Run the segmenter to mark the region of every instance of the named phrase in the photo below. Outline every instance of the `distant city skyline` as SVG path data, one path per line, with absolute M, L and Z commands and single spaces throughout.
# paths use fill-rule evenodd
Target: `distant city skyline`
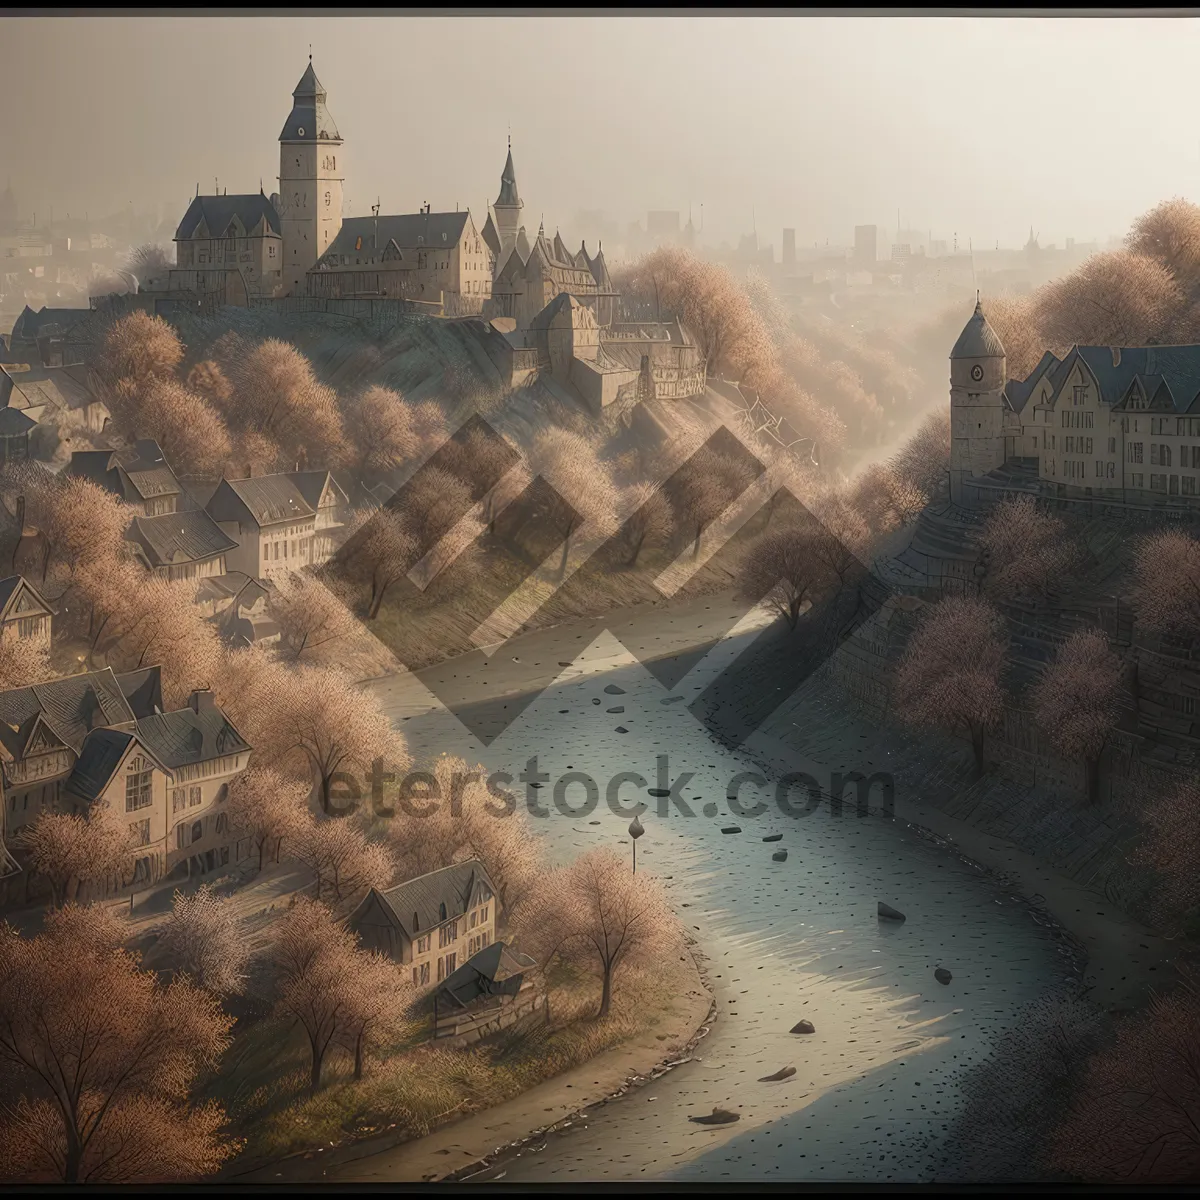
M 581 209 L 604 210 L 624 229 L 653 210 L 703 211 L 706 243 L 734 243 L 756 224 L 761 243 L 779 246 L 783 227 L 795 228 L 797 247 L 852 242 L 855 224 L 894 230 L 897 208 L 904 225 L 982 247 L 1023 245 L 1031 222 L 1043 242 L 1106 241 L 1152 205 L 1175 194 L 1194 195 L 1200 175 L 1200 141 L 1178 119 L 1195 104 L 1189 68 L 1200 50 L 1197 21 L 1141 19 L 591 17 L 583 18 L 394 18 L 234 17 L 2 18 L 0 98 L 10 114 L 0 185 L 11 179 L 24 215 L 103 215 L 132 206 L 181 216 L 195 190 L 274 191 L 280 129 L 309 47 L 345 142 L 348 213 L 363 216 L 378 199 L 386 212 L 468 208 L 481 217 L 496 190 L 509 130 L 530 218 L 574 236 L 570 223 Z M 1065 48 L 1107 84 L 1101 89 L 1015 87 L 1011 64 L 1019 61 L 1026 80 L 1057 71 Z M 1093 169 L 1110 162 L 1136 129 L 1138 171 L 1105 171 L 1105 187 L 1095 187 Z M 1154 57 L 1156 87 L 1147 88 L 1124 67 Z M 705 69 L 720 75 L 721 87 L 681 86 Z

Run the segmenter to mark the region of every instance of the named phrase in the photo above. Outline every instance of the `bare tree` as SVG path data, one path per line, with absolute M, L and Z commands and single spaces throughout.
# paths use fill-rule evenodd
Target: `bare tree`
M 928 609 L 920 626 L 913 634 L 895 677 L 892 706 L 914 725 L 966 733 L 972 742 L 977 775 L 983 772 L 986 733 L 1000 721 L 1004 705 L 1000 679 L 1007 647 L 1003 622 L 996 610 L 983 600 L 946 597 Z
M 302 832 L 306 826 L 308 814 L 305 803 L 309 789 L 307 784 L 265 767 L 252 766 L 234 779 L 230 785 L 227 813 L 231 827 L 241 835 L 249 837 L 258 856 L 258 869 L 262 869 L 265 856 L 273 845 L 277 861 L 281 853 L 283 842 Z
M 347 433 L 354 448 L 359 469 L 372 474 L 381 474 L 401 466 L 416 456 L 421 448 L 421 441 L 414 427 L 413 411 L 398 391 L 374 384 L 348 407 L 346 415 Z
M 1082 759 L 1086 766 L 1088 798 L 1094 803 L 1098 799 L 1100 758 L 1108 739 L 1119 719 L 1122 672 L 1122 660 L 1109 648 L 1107 640 L 1098 630 L 1076 632 L 1061 647 L 1054 663 L 1046 668 L 1031 695 L 1039 729 L 1044 730 L 1055 748 L 1068 759 Z
M 165 320 L 140 311 L 136 311 L 114 321 L 107 331 L 93 366 L 97 378 L 110 390 L 123 381 L 134 388 L 141 388 L 152 379 L 172 378 L 183 358 L 183 347 L 177 334 Z
M 1166 926 L 1179 926 L 1182 918 L 1194 917 L 1200 910 L 1200 786 L 1195 779 L 1185 779 L 1166 789 L 1144 789 L 1139 797 L 1138 814 L 1147 829 L 1145 840 L 1135 851 L 1134 860 L 1154 869 L 1159 877 L 1153 903 L 1156 919 Z
M 782 616 L 791 630 L 795 630 L 804 607 L 812 603 L 821 588 L 829 584 L 829 571 L 815 549 L 813 531 L 793 529 L 765 536 L 748 552 L 744 565 L 743 593 Z
M 392 508 L 357 513 L 349 524 L 341 562 L 350 577 L 365 579 L 369 584 L 368 619 L 377 618 L 388 589 L 403 577 L 419 558 L 417 538 L 402 515 Z
M 947 478 L 950 455 L 950 416 L 948 407 L 942 407 L 928 416 L 902 448 L 890 461 L 889 466 L 894 475 L 908 484 L 927 499 L 935 495 L 939 487 Z
M 654 544 L 667 542 L 674 529 L 673 511 L 662 490 L 658 485 L 650 483 L 635 483 L 626 490 L 625 506 L 630 513 L 622 528 L 622 533 L 630 553 L 625 565 L 629 567 L 635 566 L 646 543 Z
M 338 1041 L 354 1057 L 353 1079 L 362 1079 L 365 1056 L 371 1049 L 384 1046 L 410 1035 L 416 1026 L 408 1015 L 414 999 L 413 987 L 403 968 L 382 954 L 360 951 L 355 954 L 354 986 L 349 996 L 350 1003 L 338 1030 Z
M 281 635 L 280 646 L 285 656 L 292 661 L 305 661 L 326 657 L 340 646 L 356 631 L 357 621 L 339 597 L 321 581 L 307 574 L 293 574 L 275 581 L 275 587 L 268 601 L 269 610 L 279 626 Z
M 312 871 L 315 877 L 315 894 L 318 899 L 328 897 L 337 902 L 350 900 L 369 887 L 383 888 L 390 884 L 395 872 L 394 862 L 387 848 L 382 844 L 369 842 L 361 830 L 347 820 L 315 820 L 307 823 L 294 838 L 294 856 Z
M 217 1104 L 189 1105 L 188 1096 L 200 1068 L 214 1065 L 228 1046 L 232 1019 L 223 1014 L 217 1001 L 183 978 L 161 986 L 153 972 L 139 969 L 137 958 L 122 947 L 124 929 L 116 918 L 99 908 L 69 906 L 47 917 L 43 934 L 27 939 L 5 924 L 0 930 L 0 1057 L 10 1102 L 0 1118 L 0 1171 L 6 1178 L 77 1185 L 156 1183 L 191 1180 L 212 1173 L 236 1150 L 220 1133 L 226 1117 Z
M 678 942 L 678 927 L 656 879 L 643 873 L 636 876 L 612 850 L 598 849 L 582 855 L 569 866 L 556 869 L 544 878 L 535 899 L 536 910 L 525 921 L 531 947 L 545 965 L 556 957 L 579 964 L 600 977 L 601 997 L 597 1019 L 608 1016 L 611 1006 L 614 983 L 623 967 L 638 962 L 653 963 Z
M 1154 259 L 1169 271 L 1179 285 L 1190 295 L 1194 295 L 1200 283 L 1200 207 L 1177 197 L 1161 203 L 1135 221 L 1127 240 L 1127 247 L 1133 253 Z
M 161 951 L 173 965 L 176 974 L 186 975 L 199 987 L 217 996 L 237 994 L 243 990 L 245 969 L 250 953 L 230 902 L 219 898 L 206 884 L 190 895 L 175 891 L 172 912 L 161 933 L 156 949 Z

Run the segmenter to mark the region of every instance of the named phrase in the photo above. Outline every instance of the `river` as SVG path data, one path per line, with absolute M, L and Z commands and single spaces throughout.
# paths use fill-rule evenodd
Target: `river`
M 628 818 L 610 812 L 603 800 L 606 782 L 621 771 L 637 771 L 654 787 L 658 756 L 668 756 L 670 778 L 694 774 L 681 793 L 696 815 L 661 814 L 649 795 L 637 865 L 662 877 L 674 907 L 703 950 L 718 1016 L 691 1061 L 473 1177 L 475 1181 L 745 1180 L 903 1182 L 933 1179 L 939 1146 L 959 1105 L 954 1073 L 988 1052 L 1023 1004 L 1068 983 L 1072 964 L 1054 933 L 1034 920 L 1026 905 L 982 872 L 896 821 L 821 808 L 804 818 L 784 816 L 774 803 L 755 818 L 731 814 L 726 785 L 753 764 L 717 745 L 683 702 L 697 694 L 740 646 L 736 636 L 712 649 L 668 690 L 609 633 L 590 633 L 565 655 L 547 630 L 496 649 L 472 694 L 507 716 L 504 676 L 547 665 L 559 675 L 490 745 L 484 746 L 410 674 L 373 684 L 418 759 L 444 751 L 516 776 L 532 756 L 551 780 L 538 793 L 553 815 L 532 822 L 551 860 L 562 861 L 598 844 L 629 854 Z M 601 804 L 585 818 L 552 812 L 553 781 L 566 771 L 585 772 L 600 784 Z M 687 1120 L 718 1105 L 739 1113 L 738 1123 L 713 1127 Z M 903 925 L 878 920 L 875 907 L 881 899 L 907 914 Z M 757 1082 L 787 1065 L 797 1073 L 783 1082 Z M 788 1032 L 803 1017 L 814 1022 L 814 1035 Z M 948 986 L 934 980 L 937 966 L 953 973 Z M 572 807 L 583 802 L 582 787 L 566 793 Z M 444 664 L 442 684 L 462 668 Z M 481 728 L 477 710 L 467 723 Z

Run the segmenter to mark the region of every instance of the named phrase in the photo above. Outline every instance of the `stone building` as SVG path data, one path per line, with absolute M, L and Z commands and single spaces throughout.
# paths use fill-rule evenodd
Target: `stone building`
M 290 477 L 282 474 L 239 480 L 222 479 L 206 506 L 207 514 L 237 546 L 226 553 L 227 569 L 263 581 L 301 569 L 312 564 L 317 514 Z
M 951 353 L 951 497 L 956 504 L 981 503 L 1017 488 L 1064 502 L 1096 509 L 1195 509 L 1200 503 L 1200 345 L 1125 347 L 1074 346 L 1061 360 L 1048 351 L 1025 380 L 1007 379 L 1004 347 L 978 304 Z
M 358 934 L 365 949 L 378 951 L 411 968 L 413 985 L 423 990 L 444 982 L 465 961 L 495 941 L 498 902 L 490 879 L 479 860 L 471 860 L 431 872 L 385 890 L 372 889 L 349 918 L 349 927 Z
M 329 249 L 307 275 L 306 287 L 309 295 L 338 298 L 364 296 L 393 297 L 442 304 L 445 315 L 466 315 L 480 312 L 491 293 L 493 256 L 469 212 L 433 213 L 427 209 L 417 214 L 347 218 Z
M 176 267 L 168 272 L 168 287 L 172 290 L 204 292 L 224 290 L 227 273 L 235 272 L 243 278 L 248 293 L 255 295 L 282 295 L 283 273 L 283 229 L 280 217 L 271 201 L 260 190 L 260 194 L 207 196 L 196 195 L 175 232 Z

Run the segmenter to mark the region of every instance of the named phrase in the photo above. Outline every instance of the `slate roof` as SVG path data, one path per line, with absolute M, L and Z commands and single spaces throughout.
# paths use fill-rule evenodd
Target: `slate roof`
M 520 206 L 521 202 L 519 198 L 510 144 L 506 161 L 501 177 L 501 186 L 495 204 L 499 206 Z
M 262 526 L 314 516 L 314 511 L 287 475 L 277 474 L 238 480 L 223 480 L 209 501 L 207 510 L 215 521 L 238 521 L 244 514 L 250 516 L 257 525 Z
M 150 564 L 153 568 L 209 560 L 236 548 L 238 543 L 225 534 L 205 510 L 190 510 L 156 516 L 135 518 L 126 533 L 126 539 L 137 543 L 143 549 Z
M 984 316 L 981 303 L 977 302 L 974 312 L 961 333 L 950 354 L 950 359 L 973 358 L 1004 357 L 1005 353 L 1002 343 Z
M 347 504 L 348 499 L 344 491 L 329 471 L 313 470 L 287 473 L 287 478 L 291 480 L 305 501 L 314 511 L 317 509 L 327 484 L 331 484 L 334 492 L 334 505 Z
M 446 921 L 465 912 L 476 882 L 481 881 L 494 895 L 495 889 L 479 860 L 468 860 L 418 877 L 388 889 L 375 892 L 385 910 L 390 912 L 397 925 L 410 940 Z M 446 904 L 446 917 L 439 915 L 442 902 Z
M 65 330 L 91 316 L 91 310 L 87 308 L 52 308 L 44 307 L 36 312 L 27 305 L 14 323 L 9 344 L 19 341 L 34 342 L 45 327 L 56 325 Z
M 198 712 L 190 707 L 167 713 L 151 715 L 138 720 L 135 727 L 138 738 L 164 766 L 172 770 L 188 765 L 247 751 L 251 748 L 218 706 L 213 705 Z
M 127 476 L 136 493 L 143 499 L 182 494 L 182 489 L 154 439 L 138 439 L 133 446 L 114 450 L 106 450 L 74 452 L 63 474 L 89 479 L 108 490 L 125 497 L 124 489 L 121 485 L 121 472 Z
M 498 257 L 502 247 L 498 232 L 494 223 L 492 213 L 489 211 L 480 236 L 492 252 L 494 256 Z
M 199 582 L 196 595 L 196 603 L 206 600 L 234 599 L 249 588 L 255 593 L 250 603 L 267 594 L 265 588 L 249 576 L 241 572 L 234 571 L 218 576 L 209 576 Z
M 109 667 L 101 671 L 80 674 L 38 685 L 0 692 L 0 742 L 15 758 L 20 758 L 34 726 L 40 716 L 60 740 L 78 753 L 88 733 L 99 727 L 132 726 L 136 718 L 119 680 Z
M 340 143 L 341 139 L 335 124 L 325 105 L 327 93 L 316 76 L 311 59 L 293 93 L 293 107 L 279 136 L 280 142 L 305 142 L 326 141 Z
M 208 237 L 219 238 L 224 236 L 234 218 L 238 219 L 245 233 L 237 236 L 250 235 L 265 217 L 267 229 L 276 234 L 281 234 L 280 218 L 272 202 L 261 192 L 257 194 L 203 196 L 194 197 L 176 230 L 175 241 L 195 237 L 202 224 L 206 227 Z
M 18 409 L 9 407 L 0 409 L 0 437 L 17 437 L 28 433 L 30 429 L 36 426 L 37 422 Z
M 1057 396 L 1075 364 L 1082 360 L 1098 385 L 1101 402 L 1111 407 L 1121 405 L 1135 384 L 1139 384 L 1151 400 L 1161 393 L 1171 411 L 1178 413 L 1200 412 L 1200 345 L 1169 345 L 1142 347 L 1076 346 L 1061 360 L 1047 352 L 1032 373 L 1023 381 L 1009 380 L 1005 388 L 1005 396 L 1015 411 L 1020 412 L 1040 380 L 1049 372 L 1053 396 Z
M 134 739 L 133 733 L 114 729 L 97 729 L 88 734 L 79 752 L 79 756 L 66 782 L 65 789 L 72 794 L 88 801 L 94 801 L 102 793 Z
M 525 971 L 535 966 L 534 960 L 513 950 L 501 941 L 494 941 L 469 959 L 447 977 L 440 989 L 464 1006 L 482 995 L 516 995 L 520 990 Z
M 401 250 L 448 249 L 457 245 L 463 236 L 469 216 L 469 211 L 451 213 L 425 213 L 345 218 L 337 235 L 322 258 L 332 263 L 345 256 L 351 260 L 383 249 L 393 240 Z M 360 237 L 362 249 L 356 251 L 355 246 Z
M 141 718 L 162 710 L 161 668 L 157 665 L 115 675 L 118 685 L 135 718 Z

